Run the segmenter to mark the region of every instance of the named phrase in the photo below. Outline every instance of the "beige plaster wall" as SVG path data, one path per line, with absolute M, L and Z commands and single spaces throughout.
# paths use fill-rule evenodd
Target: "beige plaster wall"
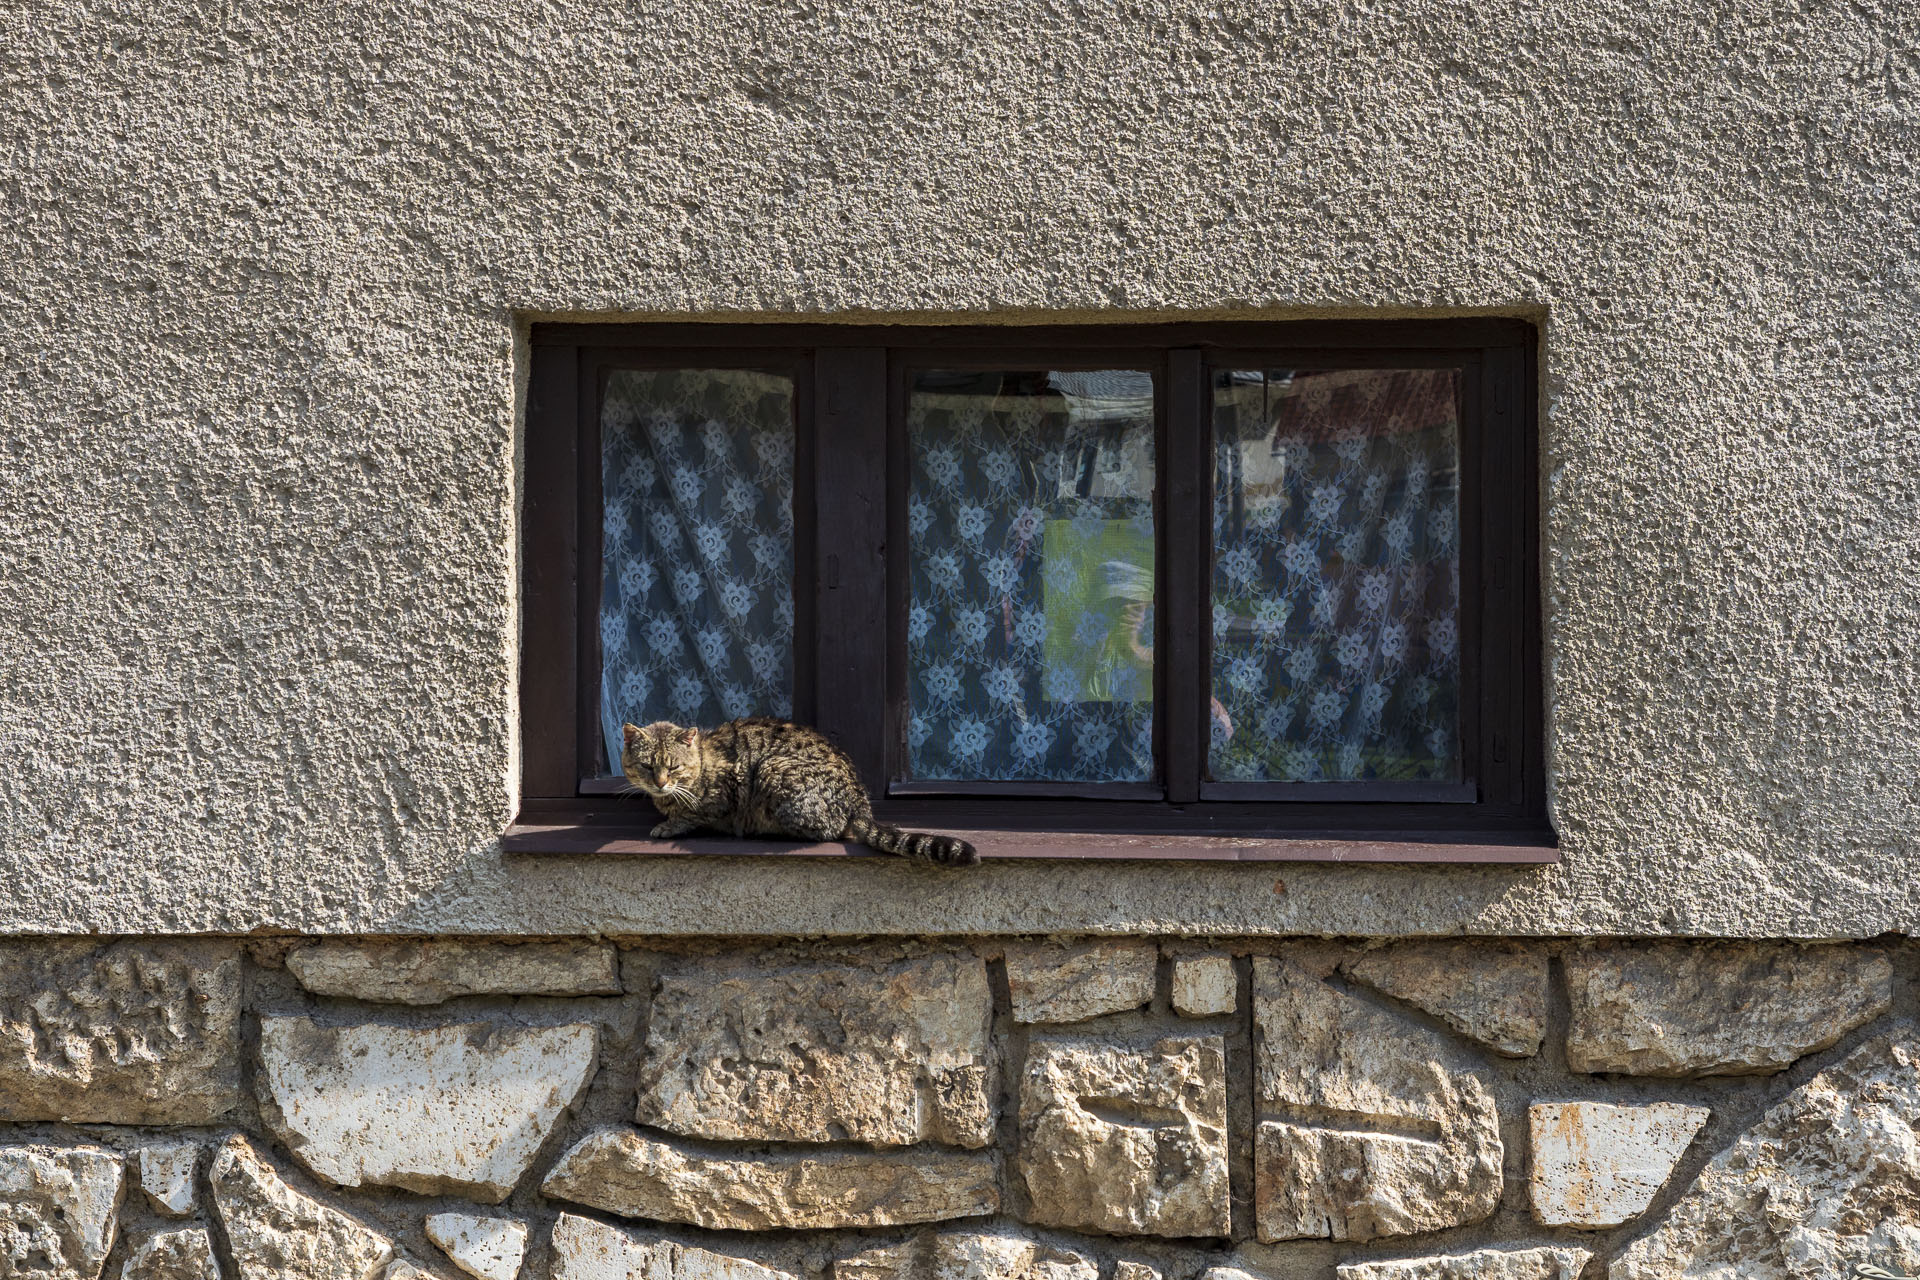
M 1920 298 L 1920 19 L 1908 1 L 1474 3 L 768 3 L 752 0 L 416 5 L 25 2 L 0 16 L 0 931 L 1086 931 L 1872 934 L 1917 923 L 1912 831 L 1920 765 L 1920 380 L 1912 345 Z M 882 863 L 504 861 L 492 843 L 513 812 L 517 328 L 529 315 L 927 315 L 1436 313 L 1464 308 L 1545 318 L 1543 413 L 1552 751 L 1565 865 L 1544 871 L 1005 864 L 946 878 Z

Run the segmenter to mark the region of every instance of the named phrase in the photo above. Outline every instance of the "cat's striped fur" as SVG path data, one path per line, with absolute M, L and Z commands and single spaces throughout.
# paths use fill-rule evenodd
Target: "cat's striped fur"
M 759 835 L 818 841 L 853 841 L 887 853 L 947 866 L 972 865 L 979 860 L 973 845 L 955 837 L 906 831 L 876 822 L 868 795 L 850 759 L 816 729 L 772 718 L 734 719 L 709 731 L 664 722 L 625 726 L 621 768 L 629 781 L 650 796 L 666 818 L 651 833 L 665 839 L 705 827 L 740 837 Z

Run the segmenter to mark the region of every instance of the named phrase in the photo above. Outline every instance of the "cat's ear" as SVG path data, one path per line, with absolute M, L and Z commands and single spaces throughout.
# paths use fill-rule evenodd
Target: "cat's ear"
M 698 736 L 698 731 L 697 727 L 687 727 L 681 735 L 683 743 L 690 746 L 694 744 Z
M 634 747 L 642 737 L 643 731 L 637 726 L 631 723 L 623 723 L 624 742 L 627 747 Z

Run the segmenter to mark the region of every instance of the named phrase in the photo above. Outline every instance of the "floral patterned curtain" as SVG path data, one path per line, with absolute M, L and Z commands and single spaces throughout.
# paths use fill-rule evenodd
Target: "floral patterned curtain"
M 913 779 L 1118 781 L 1152 779 L 1154 387 L 1145 372 L 1034 372 L 929 372 L 918 375 L 909 400 L 907 426 L 910 458 L 909 769 Z
M 1220 780 L 1459 779 L 1458 375 L 1452 370 L 1299 371 L 1223 371 L 1214 378 L 1215 489 L 1210 776 Z M 929 780 L 1131 781 L 1153 779 L 1154 386 L 1140 371 L 921 373 L 909 397 L 909 776 Z M 745 714 L 792 714 L 794 386 L 785 376 L 741 369 L 616 372 L 603 401 L 602 727 L 609 761 L 618 761 L 622 720 L 712 723 Z
M 751 714 L 791 716 L 794 619 L 792 513 L 794 457 L 793 383 L 785 376 L 750 370 L 615 371 L 601 406 L 603 533 L 600 632 L 602 652 L 601 721 L 610 772 L 618 772 L 623 719 L 642 724 L 661 719 L 706 726 Z
M 1210 771 L 1216 780 L 1459 780 L 1459 655 L 1458 374 L 1451 370 L 1366 370 L 1329 372 L 1239 371 L 1216 373 L 1213 390 L 1216 458 Z

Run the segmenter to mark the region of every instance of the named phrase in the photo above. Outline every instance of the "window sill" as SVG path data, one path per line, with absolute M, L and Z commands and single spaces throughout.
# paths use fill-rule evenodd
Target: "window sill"
M 973 842 L 984 860 L 1075 859 L 1357 863 L 1556 864 L 1561 859 L 1552 833 L 1480 833 L 1449 831 L 1427 840 L 1401 834 L 1339 838 L 1276 838 L 1247 836 L 969 830 L 944 830 Z M 703 836 L 664 840 L 651 838 L 646 828 L 593 823 L 522 823 L 512 826 L 501 839 L 504 853 L 529 856 L 681 857 L 685 856 L 886 857 L 862 846 L 840 843 L 805 844 L 783 841 Z

